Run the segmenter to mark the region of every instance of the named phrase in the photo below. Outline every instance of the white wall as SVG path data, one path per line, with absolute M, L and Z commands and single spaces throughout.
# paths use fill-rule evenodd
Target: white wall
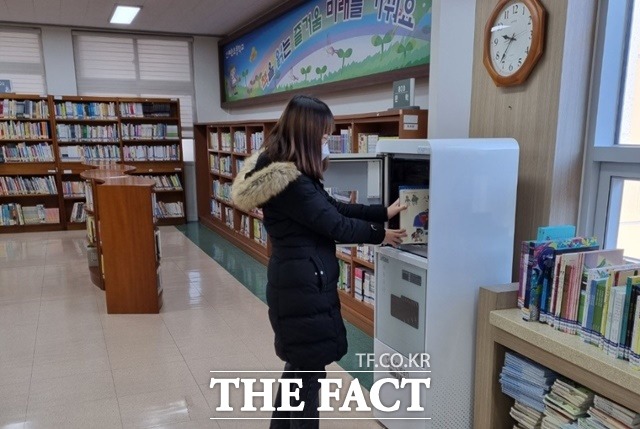
M 432 13 L 431 56 L 429 95 L 430 100 L 428 134 L 432 138 L 464 138 L 469 136 L 471 101 L 473 53 L 474 40 L 476 0 L 433 0 Z
M 41 27 L 45 73 L 46 75 L 47 90 L 48 94 L 71 96 L 77 95 L 77 89 L 71 29 L 58 27 Z

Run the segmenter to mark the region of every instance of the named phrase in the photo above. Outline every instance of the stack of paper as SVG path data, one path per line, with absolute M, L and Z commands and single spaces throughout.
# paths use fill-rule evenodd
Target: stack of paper
M 579 420 L 579 427 L 583 428 L 592 429 L 610 428 L 615 429 L 640 429 L 640 414 L 632 411 L 603 397 L 596 395 L 594 399 L 594 405 L 587 411 L 590 417 Z

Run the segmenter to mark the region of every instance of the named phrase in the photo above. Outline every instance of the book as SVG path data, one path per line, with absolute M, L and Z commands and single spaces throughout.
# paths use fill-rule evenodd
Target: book
M 404 239 L 403 244 L 426 244 L 428 239 L 429 189 L 421 186 L 405 186 L 403 185 L 399 187 L 399 198 L 401 203 L 405 204 L 409 207 L 400 213 L 400 218 L 399 227 L 406 230 L 407 238 Z
M 527 263 L 526 269 L 526 273 L 521 273 L 518 297 L 518 305 L 522 310 L 522 315 L 524 320 L 539 321 L 540 304 L 545 275 L 549 276 L 549 268 L 551 265 L 549 258 L 554 258 L 555 252 L 559 250 L 574 249 L 578 251 L 591 250 L 596 250 L 598 245 L 596 237 L 571 237 L 573 238 L 545 241 L 541 242 L 535 241 L 526 241 L 522 244 L 521 252 L 527 253 L 526 258 L 521 255 L 521 266 L 524 270 L 522 259 L 526 259 Z M 558 297 L 555 302 L 559 302 Z
M 556 226 L 551 226 L 539 227 L 537 231 L 537 241 L 546 241 L 550 240 L 559 239 L 570 238 L 575 236 L 576 227 L 573 225 L 560 225 Z

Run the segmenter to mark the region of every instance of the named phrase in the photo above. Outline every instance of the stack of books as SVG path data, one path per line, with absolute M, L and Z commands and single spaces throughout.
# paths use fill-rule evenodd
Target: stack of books
M 515 353 L 507 352 L 505 355 L 505 362 L 500 377 L 500 382 L 503 393 L 513 398 L 521 405 L 516 411 L 524 413 L 523 409 L 529 411 L 526 416 L 530 416 L 535 420 L 541 419 L 545 410 L 544 397 L 550 390 L 558 375 L 553 371 Z M 529 427 L 529 425 L 518 426 L 524 428 Z M 537 414 L 533 413 L 534 410 Z
M 541 428 L 546 429 L 562 429 L 573 426 L 578 427 L 574 425 L 580 417 L 587 417 L 587 411 L 593 403 L 594 393 L 581 386 L 576 385 L 570 381 L 557 379 L 554 383 L 549 393 L 544 398 L 545 409 L 543 418 Z
M 598 395 L 594 397 L 594 404 L 588 411 L 589 417 L 579 419 L 577 428 L 593 429 L 612 428 L 617 429 L 640 429 L 640 414 L 634 412 L 624 407 Z

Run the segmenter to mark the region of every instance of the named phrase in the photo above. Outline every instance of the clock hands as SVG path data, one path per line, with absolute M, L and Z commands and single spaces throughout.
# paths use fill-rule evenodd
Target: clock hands
M 503 38 L 508 39 L 509 39 L 509 41 L 502 56 L 500 61 L 503 62 L 506 56 L 506 54 L 512 42 L 516 40 L 515 35 L 515 33 L 510 37 L 506 35 L 503 35 Z

